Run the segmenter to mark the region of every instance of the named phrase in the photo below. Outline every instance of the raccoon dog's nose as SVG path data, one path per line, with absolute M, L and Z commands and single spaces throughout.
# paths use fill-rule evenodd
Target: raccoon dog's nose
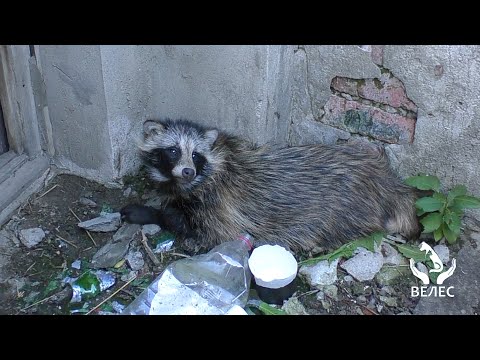
M 190 168 L 184 168 L 182 171 L 182 176 L 187 180 L 192 180 L 195 174 L 195 170 Z

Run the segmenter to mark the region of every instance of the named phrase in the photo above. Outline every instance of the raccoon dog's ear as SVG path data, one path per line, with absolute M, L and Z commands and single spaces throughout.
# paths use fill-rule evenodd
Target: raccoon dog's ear
M 143 127 L 144 135 L 148 137 L 148 136 L 152 136 L 157 135 L 164 131 L 165 129 L 164 125 L 157 121 L 152 120 L 148 120 L 144 122 Z
M 212 147 L 218 136 L 218 131 L 214 129 L 213 130 L 209 130 L 205 132 L 205 138 L 209 146 Z

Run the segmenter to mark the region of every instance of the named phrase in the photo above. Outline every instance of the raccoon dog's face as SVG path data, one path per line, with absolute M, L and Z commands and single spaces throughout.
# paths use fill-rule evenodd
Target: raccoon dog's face
M 143 141 L 140 145 L 145 162 L 149 166 L 151 177 L 155 180 L 161 182 L 173 182 L 181 188 L 185 190 L 189 189 L 200 183 L 211 171 L 211 167 L 212 155 L 211 151 L 213 144 L 218 136 L 218 130 L 204 130 L 194 124 L 184 121 L 174 121 L 168 120 L 164 122 L 148 120 L 143 125 L 144 133 L 144 137 Z

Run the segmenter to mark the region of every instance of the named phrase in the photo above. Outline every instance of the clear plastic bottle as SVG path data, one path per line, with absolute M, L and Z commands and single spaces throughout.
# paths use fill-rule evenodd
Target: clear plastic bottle
M 217 314 L 238 313 L 239 309 L 244 307 L 248 299 L 251 276 L 248 266 L 249 251 L 252 249 L 253 239 L 250 234 L 242 234 L 235 240 L 220 244 L 207 253 L 175 261 L 170 264 L 155 281 L 136 298 L 122 313 L 126 315 L 195 314 Z

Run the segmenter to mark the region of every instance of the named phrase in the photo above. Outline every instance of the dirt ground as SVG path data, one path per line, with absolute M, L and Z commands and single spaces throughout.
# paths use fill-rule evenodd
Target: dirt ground
M 79 177 L 68 175 L 58 175 L 40 192 L 32 197 L 2 229 L 16 245 L 3 249 L 1 255 L 5 262 L 0 278 L 0 314 L 115 314 L 132 301 L 170 262 L 181 258 L 182 251 L 174 247 L 169 251 L 157 256 L 161 265 L 155 266 L 147 255 L 138 235 L 130 244 L 130 248 L 135 248 L 143 254 L 144 265 L 137 273 L 136 279 L 119 291 L 124 286 L 131 271 L 127 262 L 121 261 L 109 269 L 116 277 L 115 285 L 93 298 L 76 303 L 70 303 L 72 292 L 70 285 L 61 282 L 67 277 L 75 278 L 89 271 L 93 255 L 112 237 L 113 232 L 92 232 L 93 242 L 85 230 L 78 227 L 79 219 L 83 221 L 99 216 L 101 211 L 115 212 L 127 204 L 134 202 L 143 203 L 155 196 L 146 177 L 141 173 L 136 177 L 125 178 L 123 188 L 111 189 Z M 298 276 L 298 290 L 294 295 L 306 309 L 298 313 L 318 314 L 364 315 L 387 314 L 411 314 L 417 302 L 409 296 L 410 285 L 418 285 L 417 279 L 411 275 L 404 276 L 396 283 L 382 286 L 375 281 L 359 282 L 344 277 L 348 274 L 338 267 L 338 281 L 332 286 L 322 289 L 312 289 Z M 38 227 L 42 228 L 47 235 L 38 245 L 28 248 L 18 241 L 19 230 Z M 80 259 L 81 269 L 73 268 L 71 264 Z M 305 258 L 307 254 L 298 254 L 299 260 Z M 251 296 L 256 297 L 253 290 Z M 99 306 L 106 298 L 110 298 Z

